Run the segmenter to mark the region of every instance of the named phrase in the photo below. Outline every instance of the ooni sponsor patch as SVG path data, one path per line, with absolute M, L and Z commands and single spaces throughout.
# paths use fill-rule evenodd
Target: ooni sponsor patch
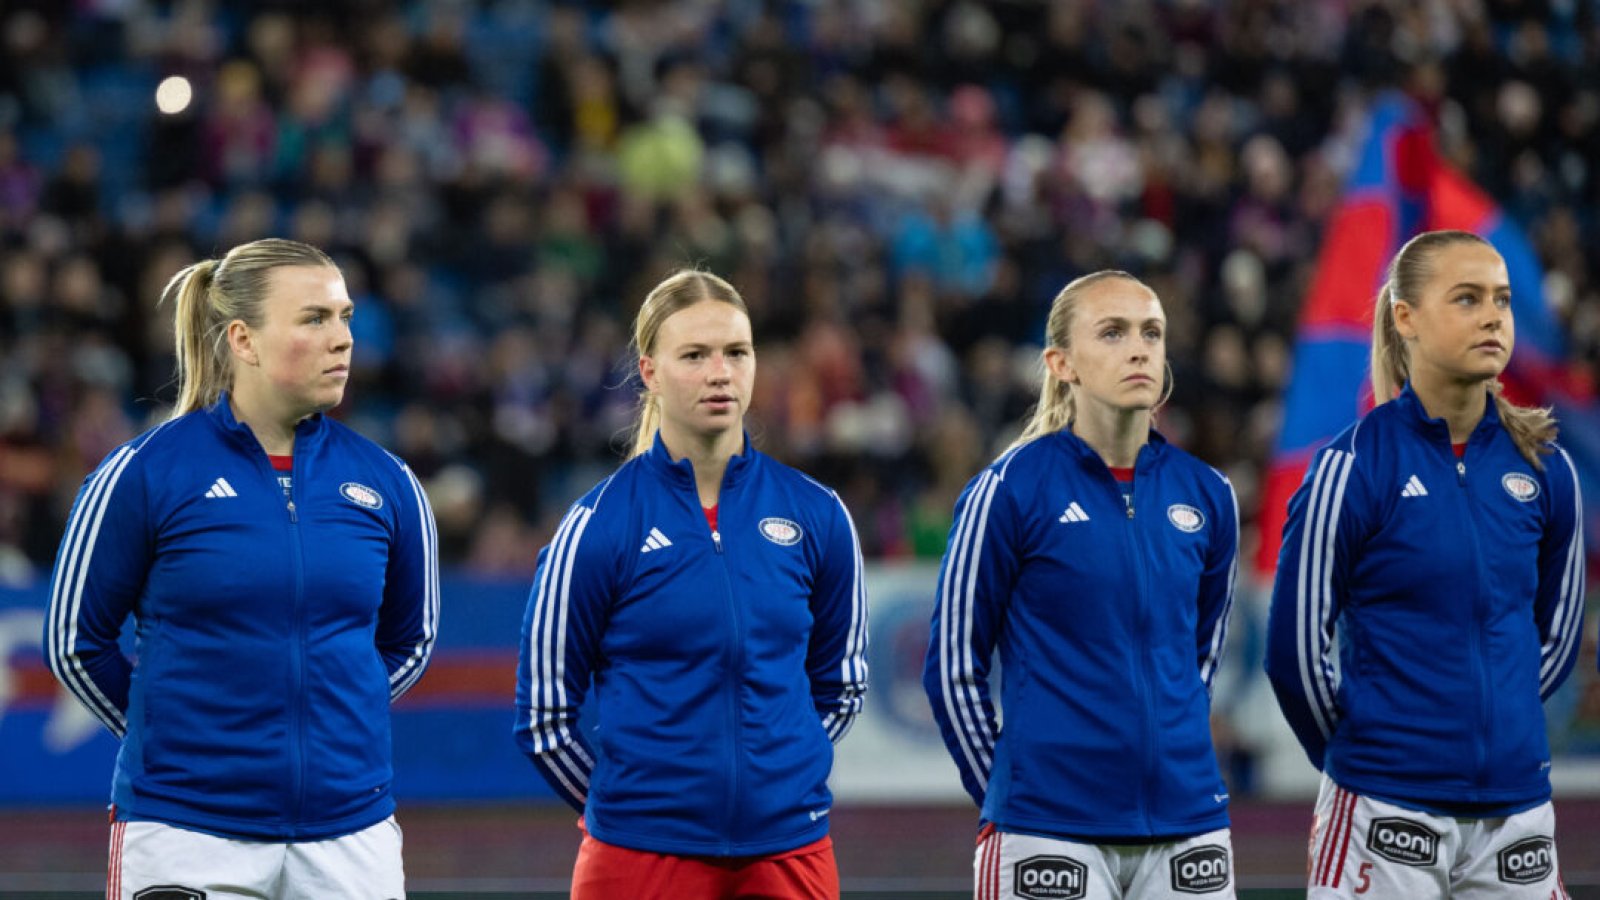
M 1214 892 L 1225 888 L 1230 882 L 1230 866 L 1228 852 L 1221 845 L 1204 845 L 1187 851 L 1172 858 L 1170 862 L 1172 889 L 1177 892 L 1197 894 Z
M 346 482 L 341 485 L 339 491 L 344 498 L 355 504 L 375 511 L 383 506 L 383 498 L 373 489 L 361 484 L 353 482 Z
M 1427 866 L 1436 863 L 1439 834 L 1419 823 L 1401 818 L 1379 818 L 1373 820 L 1369 827 L 1367 845 L 1369 849 L 1388 860 L 1408 866 Z
M 143 889 L 133 894 L 133 900 L 206 900 L 206 892 L 179 886 L 161 885 Z
M 1553 839 L 1541 836 L 1525 839 L 1512 844 L 1500 851 L 1497 857 L 1499 880 L 1505 883 L 1522 885 L 1537 883 L 1549 878 L 1555 867 Z
M 789 519 L 777 517 L 769 517 L 761 520 L 758 527 L 762 535 L 771 542 L 785 546 L 793 545 L 799 542 L 803 534 L 802 530 L 798 524 Z
M 1086 880 L 1087 870 L 1084 864 L 1066 857 L 1052 856 L 1033 856 L 1014 864 L 1014 895 L 1032 900 L 1078 900 L 1086 896 Z

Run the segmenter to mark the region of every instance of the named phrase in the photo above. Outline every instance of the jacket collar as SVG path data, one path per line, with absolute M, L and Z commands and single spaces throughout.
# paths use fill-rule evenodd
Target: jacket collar
M 695 486 L 695 478 L 692 464 L 687 457 L 677 461 L 673 460 L 658 430 L 650 449 L 640 457 L 646 466 L 658 472 L 664 477 L 679 484 Z M 730 487 L 738 483 L 756 464 L 756 453 L 751 445 L 749 434 L 746 430 L 743 434 L 743 448 L 731 457 L 723 481 L 723 487 Z
M 261 450 L 261 445 L 249 427 L 238 421 L 232 412 L 228 392 L 224 391 L 219 394 L 218 400 L 205 410 L 205 414 L 228 436 L 246 447 Z M 324 413 L 316 413 L 298 422 L 295 428 L 296 444 L 295 454 L 299 455 L 313 448 L 321 441 L 327 430 Z
M 1163 460 L 1169 451 L 1171 445 L 1156 429 L 1150 428 L 1147 442 L 1138 452 L 1134 466 L 1136 474 L 1152 470 Z M 1061 430 L 1056 434 L 1063 444 L 1081 465 L 1092 465 L 1106 468 L 1104 461 L 1096 450 L 1072 432 L 1070 426 Z
M 1392 403 L 1403 413 L 1406 421 L 1422 434 L 1439 439 L 1448 444 L 1450 440 L 1448 425 L 1443 419 L 1430 417 L 1409 381 Z M 1497 407 L 1491 393 L 1485 389 L 1484 396 L 1485 410 L 1483 416 L 1468 439 L 1468 444 L 1478 440 L 1483 436 L 1498 429 L 1501 422 Z

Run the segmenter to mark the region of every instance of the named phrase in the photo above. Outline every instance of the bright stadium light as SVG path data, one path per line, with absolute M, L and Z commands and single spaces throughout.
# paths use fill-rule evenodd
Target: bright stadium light
M 193 94 L 192 87 L 188 79 L 181 76 L 172 76 L 163 80 L 158 86 L 155 93 L 156 105 L 162 114 L 175 115 L 184 111 L 190 104 Z

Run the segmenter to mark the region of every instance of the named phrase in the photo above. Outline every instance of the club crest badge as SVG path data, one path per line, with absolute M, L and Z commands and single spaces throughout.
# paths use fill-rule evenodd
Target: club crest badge
M 789 519 L 777 517 L 769 517 L 761 520 L 758 527 L 763 537 L 776 544 L 783 546 L 788 546 L 798 543 L 804 534 L 798 524 Z
M 1205 517 L 1197 508 L 1184 504 L 1173 504 L 1167 511 L 1168 518 L 1173 526 L 1184 532 L 1191 533 L 1199 531 L 1205 525 Z
M 380 509 L 383 504 L 383 497 L 373 489 L 361 484 L 353 482 L 346 482 L 341 485 L 339 489 L 340 494 L 347 500 L 359 506 L 372 510 Z
M 1509 495 L 1520 502 L 1529 502 L 1537 498 L 1540 492 L 1539 484 L 1531 477 L 1521 472 L 1512 472 L 1504 475 L 1502 479 L 1502 485 Z

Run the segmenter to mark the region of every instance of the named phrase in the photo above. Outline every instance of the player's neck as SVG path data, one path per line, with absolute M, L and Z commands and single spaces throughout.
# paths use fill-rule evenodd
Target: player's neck
M 1150 410 L 1119 408 L 1091 401 L 1079 403 L 1070 427 L 1073 433 L 1094 449 L 1109 468 L 1130 468 L 1134 466 L 1139 450 L 1147 443 L 1150 424 Z

